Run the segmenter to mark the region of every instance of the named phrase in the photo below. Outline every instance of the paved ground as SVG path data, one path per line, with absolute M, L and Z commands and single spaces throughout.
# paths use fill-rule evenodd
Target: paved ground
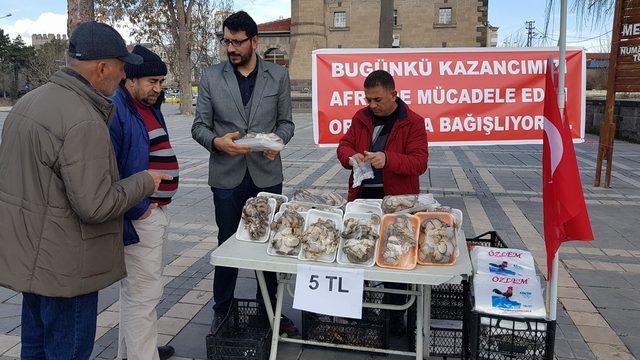
M 563 246 L 561 256 L 559 325 L 556 340 L 556 357 L 563 359 L 640 359 L 640 245 L 636 228 L 640 213 L 640 145 L 621 142 L 616 144 L 615 164 L 611 189 L 593 188 L 597 137 L 589 136 L 586 143 L 576 147 L 596 241 L 589 243 L 571 243 Z M 170 210 L 172 221 L 165 249 L 164 294 L 159 307 L 161 342 L 173 345 L 177 352 L 176 358 L 206 359 L 205 339 L 211 319 L 212 268 L 208 263 L 208 253 L 217 246 L 211 191 L 207 185 L 208 155 L 190 136 L 191 118 L 175 115 L 175 106 L 167 106 L 169 132 L 181 165 L 181 184 Z M 541 146 L 495 146 L 482 147 L 430 148 L 429 171 L 421 179 L 423 191 L 432 192 L 441 203 L 462 209 L 465 214 L 464 230 L 469 235 L 495 229 L 514 247 L 530 249 L 534 253 L 540 269 L 544 269 L 544 249 L 542 240 L 541 175 Z M 284 152 L 285 193 L 291 195 L 296 189 L 310 187 L 335 190 L 345 194 L 348 172 L 339 167 L 332 149 L 318 149 L 312 145 L 311 114 L 296 114 L 296 135 Z M 113 359 L 116 353 L 118 314 L 118 284 L 100 292 L 98 327 L 94 352 L 94 358 Z M 0 287 L 0 359 L 19 357 L 21 295 Z M 284 346 L 279 358 L 286 359 L 372 358 L 368 355 Z M 251 272 L 243 272 L 236 293 L 237 297 L 252 297 L 255 293 L 255 283 Z M 291 310 L 289 298 L 284 312 L 299 323 L 299 311 Z M 7 114 L 0 112 L 0 129 Z

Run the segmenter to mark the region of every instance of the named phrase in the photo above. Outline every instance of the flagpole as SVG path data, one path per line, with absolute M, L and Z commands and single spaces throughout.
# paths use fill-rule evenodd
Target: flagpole
M 564 122 L 565 94 L 566 51 L 566 38 L 567 16 L 567 0 L 561 0 L 560 36 L 558 41 L 559 51 L 559 63 L 558 86 L 558 105 L 563 123 Z M 559 257 L 559 247 L 553 259 L 551 278 L 548 284 L 547 290 L 548 298 L 547 302 L 549 307 L 548 312 L 548 316 L 549 320 L 555 321 L 557 317 L 557 295 L 558 279 Z

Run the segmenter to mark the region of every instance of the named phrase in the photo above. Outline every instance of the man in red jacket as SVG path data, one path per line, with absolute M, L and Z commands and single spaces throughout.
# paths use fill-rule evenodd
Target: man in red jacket
M 364 82 L 365 94 L 369 106 L 358 111 L 353 117 L 351 126 L 340 142 L 337 151 L 338 159 L 345 168 L 352 169 L 348 158 L 355 158 L 358 163 L 369 162 L 374 170 L 374 178 L 364 180 L 360 187 L 353 188 L 353 173 L 349 180 L 349 201 L 359 198 L 381 199 L 386 195 L 416 194 L 420 193 L 419 178 L 426 170 L 428 160 L 427 137 L 423 118 L 414 112 L 398 97 L 393 77 L 386 71 L 378 70 L 371 73 Z M 404 312 L 392 311 L 391 329 L 394 334 L 401 334 L 404 330 Z M 391 303 L 399 305 L 406 303 L 406 295 L 392 295 L 387 298 Z M 406 289 L 406 284 L 384 283 L 385 288 Z
M 378 70 L 371 73 L 364 82 L 365 94 L 369 106 L 358 111 L 353 117 L 351 126 L 340 142 L 337 151 L 338 159 L 345 168 L 352 169 L 348 158 L 353 157 L 359 162 L 369 162 L 373 168 L 375 177 L 364 181 L 360 187 L 352 188 L 353 176 L 349 179 L 349 201 L 359 198 L 382 198 L 386 195 L 416 194 L 420 193 L 419 178 L 426 170 L 428 158 L 427 139 L 423 118 L 414 112 L 398 97 L 393 77 L 385 70 Z

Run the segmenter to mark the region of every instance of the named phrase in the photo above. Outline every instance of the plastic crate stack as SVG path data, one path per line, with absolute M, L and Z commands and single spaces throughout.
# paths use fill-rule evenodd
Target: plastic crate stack
M 468 359 L 499 360 L 515 359 L 522 360 L 552 360 L 554 356 L 556 322 L 543 319 L 530 319 L 481 313 L 474 310 L 474 299 L 470 290 L 471 286 L 468 282 L 465 286 L 464 306 L 465 310 L 464 319 L 463 353 L 462 358 Z M 496 234 L 495 238 L 500 241 L 489 245 L 493 247 L 506 248 L 506 244 Z M 485 244 L 473 244 L 477 245 L 488 246 Z
M 362 319 L 352 319 L 326 315 L 303 311 L 302 314 L 302 336 L 304 340 L 311 340 L 315 341 L 346 345 L 385 349 L 389 347 L 389 311 L 384 309 L 377 309 L 363 308 Z M 383 293 L 365 291 L 363 297 L 363 302 L 376 303 L 382 303 L 384 295 Z
M 260 360 L 269 358 L 270 352 L 272 332 L 264 306 L 255 300 L 250 300 L 236 299 L 232 305 L 228 314 L 218 329 L 212 329 L 212 333 L 206 337 L 207 355 L 207 360 L 233 360 L 237 359 Z
M 445 284 L 431 287 L 431 314 L 430 337 L 430 355 L 442 357 L 465 358 L 467 352 L 464 351 L 465 338 L 468 332 L 467 325 L 465 318 L 468 314 L 466 304 L 470 295 L 470 285 L 468 281 L 464 281 L 460 284 Z M 466 240 L 468 248 L 475 246 L 486 246 L 500 248 L 507 248 L 506 244 L 495 231 L 490 231 Z M 415 309 L 413 305 L 408 316 L 408 328 L 415 329 Z M 415 330 L 413 330 L 410 343 L 415 346 Z

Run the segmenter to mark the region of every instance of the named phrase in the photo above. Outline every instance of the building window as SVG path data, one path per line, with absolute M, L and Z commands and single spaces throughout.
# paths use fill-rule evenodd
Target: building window
M 447 25 L 452 24 L 452 8 L 440 8 L 438 12 L 438 24 L 440 24 Z
M 398 26 L 399 22 L 398 24 L 398 10 L 396 9 L 394 9 L 393 15 L 394 21 L 393 19 L 394 23 L 394 26 Z
M 334 28 L 345 28 L 347 25 L 346 16 L 346 12 L 342 11 L 336 11 L 338 12 L 334 12 Z

